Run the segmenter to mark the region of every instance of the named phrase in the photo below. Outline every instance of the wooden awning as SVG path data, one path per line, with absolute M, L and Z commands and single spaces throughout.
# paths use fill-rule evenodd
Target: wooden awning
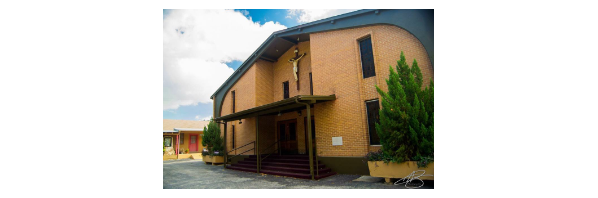
M 305 102 L 312 104 L 329 101 L 335 100 L 337 96 L 333 95 L 326 96 L 318 95 L 298 95 L 293 97 L 285 99 L 275 102 L 252 108 L 231 114 L 215 118 L 214 120 L 219 121 L 229 121 L 242 119 L 250 117 L 256 117 L 256 116 L 273 114 L 291 111 L 299 109 L 305 109 Z

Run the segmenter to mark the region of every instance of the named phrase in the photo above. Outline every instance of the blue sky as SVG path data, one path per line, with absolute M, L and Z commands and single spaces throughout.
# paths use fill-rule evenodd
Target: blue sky
M 272 32 L 344 13 L 350 12 L 355 10 L 298 10 L 237 9 L 234 10 L 163 10 L 164 59 L 163 66 L 163 119 L 204 120 L 212 115 L 213 104 L 209 98 L 213 93 L 246 59 Z

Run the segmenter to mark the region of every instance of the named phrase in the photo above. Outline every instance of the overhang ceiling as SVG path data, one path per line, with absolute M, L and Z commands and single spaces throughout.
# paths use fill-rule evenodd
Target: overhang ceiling
M 289 36 L 283 37 L 276 37 L 266 48 L 259 58 L 266 61 L 275 62 L 288 50 L 298 43 L 299 42 L 309 41 L 309 34 L 300 34 L 298 35 Z

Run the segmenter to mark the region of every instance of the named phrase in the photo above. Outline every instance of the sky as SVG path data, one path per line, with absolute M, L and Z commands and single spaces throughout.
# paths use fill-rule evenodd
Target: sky
M 356 10 L 339 10 L 331 9 L 325 10 L 295 9 L 287 10 L 237 9 L 235 10 L 163 10 L 163 119 L 198 120 L 209 120 L 213 111 L 213 105 L 210 97 L 220 86 L 273 32 L 317 20 L 327 18 Z

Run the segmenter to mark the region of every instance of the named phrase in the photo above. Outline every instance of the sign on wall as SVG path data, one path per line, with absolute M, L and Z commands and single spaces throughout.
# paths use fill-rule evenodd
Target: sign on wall
M 342 145 L 342 137 L 332 137 L 332 144 L 333 146 L 338 145 Z

